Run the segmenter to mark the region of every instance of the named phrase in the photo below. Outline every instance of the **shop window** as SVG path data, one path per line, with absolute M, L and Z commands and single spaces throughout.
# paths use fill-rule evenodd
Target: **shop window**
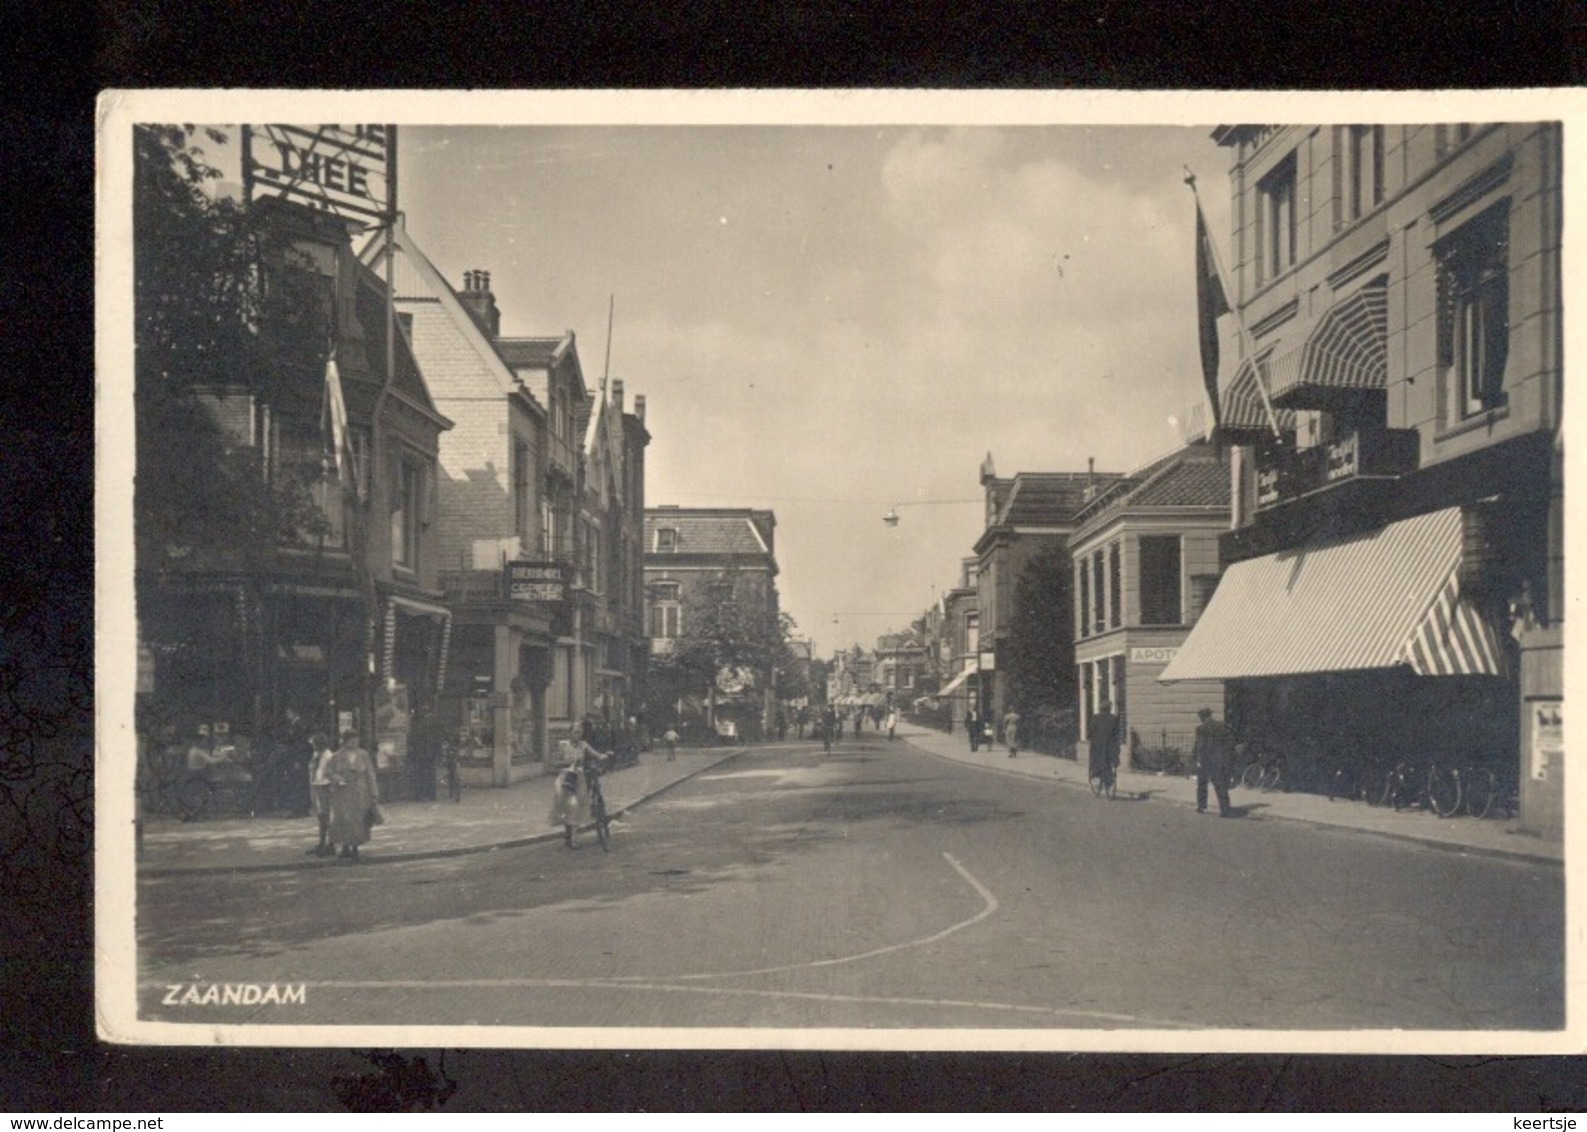
M 1452 420 L 1464 419 L 1502 406 L 1507 402 L 1503 387 L 1509 340 L 1508 305 L 1508 208 L 1502 203 L 1473 220 L 1437 246 L 1439 319 L 1438 328 L 1439 363 Z
M 1292 152 L 1258 183 L 1258 193 L 1260 211 L 1258 260 L 1259 266 L 1259 281 L 1267 281 L 1292 268 L 1296 260 L 1296 157 Z
M 1140 559 L 1141 625 L 1177 625 L 1182 623 L 1181 542 L 1179 536 L 1142 536 L 1139 541 Z

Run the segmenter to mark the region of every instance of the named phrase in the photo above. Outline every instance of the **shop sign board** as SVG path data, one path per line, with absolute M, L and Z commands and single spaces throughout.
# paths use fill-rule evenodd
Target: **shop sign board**
M 1129 660 L 1130 664 L 1153 665 L 1166 665 L 1174 659 L 1179 651 L 1178 647 L 1134 646 L 1129 649 Z
M 244 188 L 248 200 L 271 196 L 286 197 L 361 223 L 384 220 L 396 212 L 396 126 L 373 124 L 328 125 L 245 125 L 242 131 Z
M 568 574 L 564 564 L 523 561 L 513 561 L 506 564 L 506 580 L 508 597 L 516 601 L 556 604 L 564 602 L 568 591 Z

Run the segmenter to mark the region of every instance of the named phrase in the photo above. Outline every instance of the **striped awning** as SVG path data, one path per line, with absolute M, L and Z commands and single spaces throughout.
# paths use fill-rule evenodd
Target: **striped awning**
M 1333 305 L 1318 322 L 1295 359 L 1297 364 L 1273 369 L 1269 391 L 1274 400 L 1306 408 L 1306 393 L 1385 389 L 1387 384 L 1387 282 L 1379 279 Z
M 962 671 L 957 675 L 945 686 L 935 694 L 939 697 L 945 697 L 952 694 L 970 677 L 976 674 L 978 666 L 975 661 L 968 661 Z
M 1462 509 L 1452 508 L 1388 525 L 1367 536 L 1237 562 L 1224 573 L 1210 602 L 1174 659 L 1158 678 L 1165 683 L 1202 679 L 1232 679 L 1407 667 L 1421 675 L 1504 675 L 1504 656 L 1490 623 L 1459 594 L 1459 571 L 1462 543 Z
M 1259 356 L 1256 366 L 1249 359 L 1244 360 L 1220 396 L 1220 422 L 1222 431 L 1237 440 L 1272 437 L 1273 431 L 1258 385 L 1258 365 L 1261 371 L 1260 379 L 1270 390 L 1275 380 L 1299 368 L 1302 350 L 1298 349 L 1279 355 L 1269 352 Z M 1293 432 L 1296 427 L 1294 411 L 1273 406 L 1280 431 Z

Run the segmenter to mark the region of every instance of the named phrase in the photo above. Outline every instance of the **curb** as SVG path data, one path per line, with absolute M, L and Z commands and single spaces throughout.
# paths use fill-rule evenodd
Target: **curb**
M 479 854 L 561 840 L 564 834 L 554 829 L 528 836 L 481 844 L 404 852 L 360 858 L 360 865 L 376 865 L 440 859 Z M 137 874 L 142 877 L 195 876 L 340 868 L 335 859 L 314 858 L 306 860 L 217 866 L 138 867 Z M 725 754 L 656 789 L 644 794 L 609 814 L 611 820 L 620 818 L 644 803 L 689 780 L 748 753 L 749 747 L 741 747 Z M 578 826 L 579 833 L 591 829 L 592 824 Z
M 1356 833 L 1445 851 L 1489 858 L 1563 867 L 1563 858 L 1547 854 L 1518 849 L 1471 845 L 1430 837 L 1413 832 L 1374 829 L 1351 824 L 1325 821 L 1300 815 L 1274 813 L 1253 818 L 1248 814 L 1242 815 L 1242 820 L 1263 821 L 1271 820 L 1299 823 L 1313 828 Z M 1060 773 L 1051 776 L 1031 775 L 1011 768 L 988 766 L 944 754 L 918 744 L 910 744 L 931 756 L 976 770 L 1057 783 L 1073 789 L 1089 790 L 1089 785 Z M 1144 800 L 1163 802 L 1183 808 L 1193 809 L 1193 803 L 1166 797 L 1151 798 L 1148 794 Z M 1130 794 L 1141 795 L 1141 791 L 1131 790 Z

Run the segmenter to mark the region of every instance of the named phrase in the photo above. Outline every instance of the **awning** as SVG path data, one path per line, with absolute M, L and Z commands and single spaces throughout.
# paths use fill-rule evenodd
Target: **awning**
M 971 676 L 977 672 L 977 663 L 969 660 L 965 665 L 962 671 L 936 693 L 936 697 L 945 697 L 953 693 Z
M 1275 401 L 1301 408 L 1321 407 L 1331 393 L 1385 389 L 1387 382 L 1387 282 L 1379 279 L 1333 305 L 1309 334 L 1297 366 L 1273 368 L 1269 390 Z
M 1225 571 L 1209 604 L 1159 681 L 1166 683 L 1189 680 L 1246 678 L 1407 667 L 1421 675 L 1504 675 L 1504 656 L 1492 627 L 1459 593 L 1459 571 L 1462 543 L 1462 509 L 1452 508 L 1387 525 L 1371 535 L 1238 562 Z
M 1220 394 L 1220 424 L 1223 431 L 1236 439 L 1272 437 L 1273 431 L 1258 385 L 1258 369 L 1246 358 Z M 1290 380 L 1289 375 L 1299 369 L 1302 351 L 1298 348 L 1277 357 L 1271 351 L 1258 358 L 1263 386 L 1270 390 L 1276 382 Z M 1296 426 L 1294 411 L 1275 406 L 1274 415 L 1282 432 L 1293 432 Z

